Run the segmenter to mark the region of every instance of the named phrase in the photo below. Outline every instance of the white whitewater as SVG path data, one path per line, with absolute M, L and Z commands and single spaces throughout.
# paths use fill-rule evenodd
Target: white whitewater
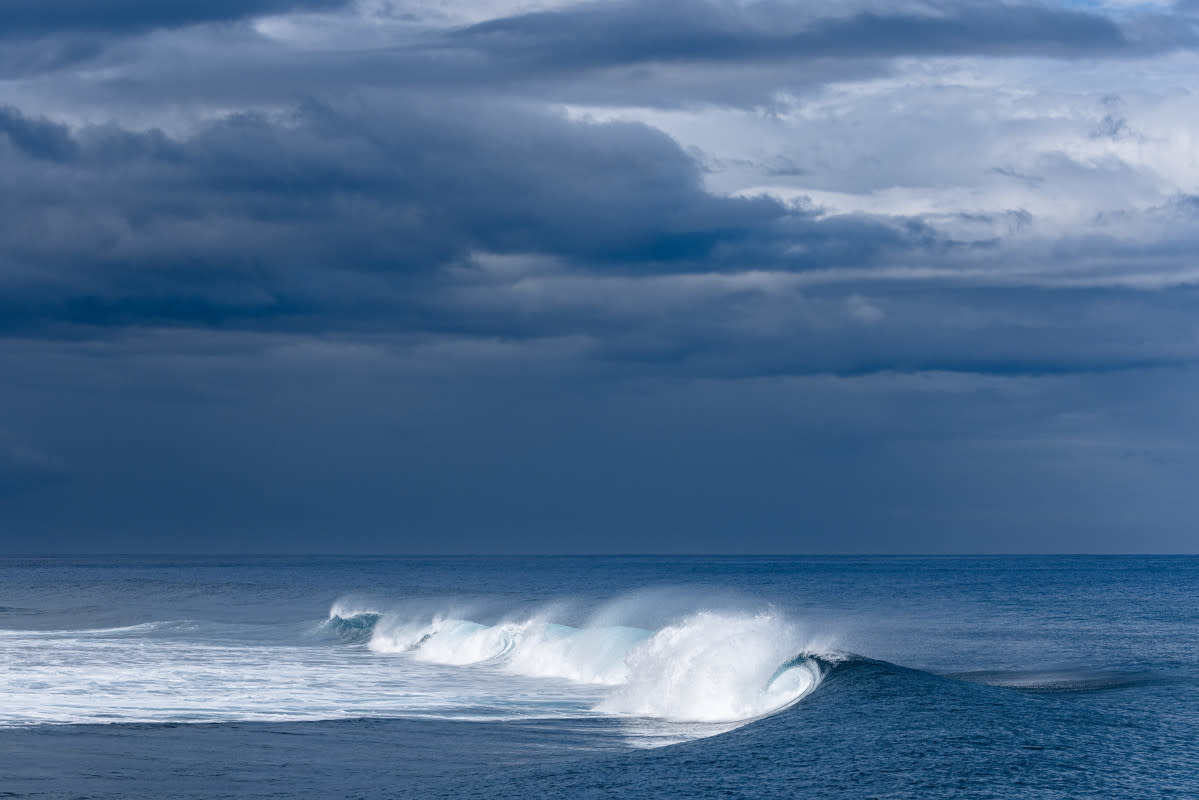
M 153 623 L 114 629 L 67 631 L 0 631 L 0 726 L 53 723 L 271 721 L 380 717 L 431 717 L 453 719 L 614 718 L 662 743 L 722 731 L 795 703 L 819 684 L 823 670 L 798 628 L 777 614 L 706 611 L 686 615 L 656 629 L 606 623 L 576 627 L 555 622 L 548 611 L 481 625 L 460 612 L 422 616 L 335 605 L 327 621 L 316 625 L 233 625 L 183 621 Z

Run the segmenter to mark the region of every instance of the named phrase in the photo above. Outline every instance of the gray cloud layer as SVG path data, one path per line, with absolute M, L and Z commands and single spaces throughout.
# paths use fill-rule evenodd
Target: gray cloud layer
M 551 256 L 572 267 L 637 275 L 766 267 L 798 270 L 815 264 L 861 266 L 889 252 L 936 243 L 932 233 L 915 222 L 846 218 L 820 219 L 767 198 L 726 198 L 705 191 L 697 165 L 669 138 L 641 124 L 571 122 L 544 112 L 401 100 L 392 111 L 348 114 L 313 104 L 277 119 L 258 114 L 241 115 L 211 125 L 185 140 L 106 127 L 87 129 L 77 137 L 60 125 L 23 116 L 11 109 L 0 112 L 0 130 L 6 137 L 5 170 L 22 181 L 24 193 L 6 199 L 5 259 L 14 275 L 8 322 L 144 323 L 258 321 L 265 317 L 306 317 L 313 328 L 371 322 L 408 304 L 406 291 L 479 252 Z
M 687 3 L 659 0 L 652 2 L 583 5 L 483 22 L 453 34 L 453 40 L 503 61 L 525 63 L 534 69 L 575 69 L 676 61 L 748 63 L 759 61 L 798 61 L 823 58 L 884 58 L 907 55 L 967 54 L 972 55 L 1041 55 L 1053 57 L 1095 56 L 1134 48 L 1134 44 L 1115 22 L 1095 14 L 1036 6 L 978 5 L 947 5 L 929 14 L 927 6 L 916 13 L 859 12 L 843 18 L 814 18 L 796 13 L 795 6 L 783 3 L 759 3 L 748 6 L 721 2 Z
M 890 369 L 1054 372 L 1189 362 L 1194 347 L 1169 344 L 1168 316 L 1158 323 L 1163 335 L 1133 344 L 1089 334 L 1091 307 L 1123 295 L 1132 306 L 1164 306 L 1096 273 L 1062 281 L 1051 303 L 1052 277 L 1029 275 L 1002 290 L 1005 249 L 992 240 L 956 242 L 916 219 L 819 214 L 765 197 L 728 198 L 705 191 L 698 166 L 672 140 L 642 124 L 571 122 L 543 111 L 402 99 L 389 111 L 349 112 L 312 104 L 280 117 L 249 113 L 210 124 L 185 140 L 100 126 L 74 134 L 62 126 L 7 110 L 0 114 L 5 172 L 24 187 L 3 201 L 4 321 L 8 332 L 82 335 L 129 326 L 206 326 L 320 332 L 359 330 L 536 337 L 587 336 L 604 358 L 679 359 L 726 373 L 856 373 Z M 1056 243 L 1075 265 L 1100 254 L 1172 264 L 1184 245 L 1131 245 L 1099 239 Z M 888 296 L 880 308 L 855 315 L 853 294 Z M 505 273 L 475 262 L 493 256 L 515 260 Z M 922 288 L 894 291 L 914 278 Z
M 23 533 L 14 548 L 171 549 L 200 534 L 223 547 L 314 550 L 339 526 L 355 550 L 553 550 L 573 530 L 567 550 L 912 550 L 1129 549 L 1129 520 L 1146 519 L 1153 549 L 1175 549 L 1193 503 L 1179 501 L 1199 420 L 1181 401 L 1195 380 L 1199 175 L 1192 175 L 1185 133 L 1199 117 L 1185 90 L 1196 37 L 1188 3 L 1168 11 L 1119 13 L 1035 4 L 581 3 L 537 10 L 468 8 L 449 20 L 444 9 L 370 2 L 92 3 L 59 1 L 7 6 L 0 88 L 0 359 L 10 387 L 0 398 L 0 526 Z M 1148 77 L 1107 84 L 1140 64 Z
M 0 37 L 38 36 L 79 32 L 134 33 L 152 29 L 236 20 L 297 11 L 327 10 L 346 5 L 349 0 L 176 0 L 172 2 L 157 2 L 153 0 L 6 0 L 4 7 L 4 24 L 0 28 Z

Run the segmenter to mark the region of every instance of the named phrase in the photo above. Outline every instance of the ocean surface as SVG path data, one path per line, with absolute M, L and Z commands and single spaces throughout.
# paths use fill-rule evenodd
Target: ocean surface
M 105 557 L 0 559 L 0 798 L 435 797 L 568 798 L 608 797 L 887 798 L 1199 798 L 1199 557 L 707 557 L 249 558 Z

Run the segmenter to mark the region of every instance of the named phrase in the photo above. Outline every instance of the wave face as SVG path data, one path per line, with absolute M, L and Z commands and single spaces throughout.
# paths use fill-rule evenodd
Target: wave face
M 374 628 L 381 616 L 378 612 L 344 612 L 347 616 L 343 616 L 336 611 L 331 613 L 330 617 L 325 626 L 344 640 L 350 642 L 362 642 L 369 641 L 372 637 Z

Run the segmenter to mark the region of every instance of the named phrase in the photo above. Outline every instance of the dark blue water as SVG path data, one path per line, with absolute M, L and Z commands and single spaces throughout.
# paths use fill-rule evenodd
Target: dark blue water
M 1113 797 L 1199 797 L 1199 557 L 1031 557 L 1023 558 L 203 558 L 0 559 L 0 796 L 19 797 Z

